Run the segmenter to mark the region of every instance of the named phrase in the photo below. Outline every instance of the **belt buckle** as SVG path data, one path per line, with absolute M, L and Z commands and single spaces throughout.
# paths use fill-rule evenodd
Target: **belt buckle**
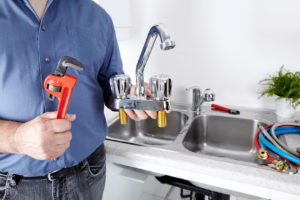
M 48 180 L 52 182 L 53 181 L 56 179 L 53 179 L 52 175 L 61 170 L 61 169 L 58 170 L 56 170 L 50 173 L 48 173 L 47 178 L 48 176 Z

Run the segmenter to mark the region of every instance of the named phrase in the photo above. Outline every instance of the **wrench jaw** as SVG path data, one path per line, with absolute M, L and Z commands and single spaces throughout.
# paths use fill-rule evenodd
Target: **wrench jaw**
M 76 60 L 76 59 L 69 56 L 63 56 L 59 61 L 58 65 L 57 66 L 57 70 L 56 68 L 55 75 L 58 76 L 64 76 L 66 73 L 68 67 L 71 67 L 79 71 L 83 71 L 85 67 L 84 66 L 83 64 Z
M 62 88 L 63 87 L 60 87 L 54 86 L 50 84 L 49 83 L 47 87 L 49 91 L 50 90 L 54 92 L 61 92 Z M 51 101 L 53 101 L 57 98 L 55 96 L 49 93 L 48 92 L 47 98 Z
M 44 86 L 46 90 L 48 93 L 47 97 L 50 101 L 54 101 L 56 98 L 60 99 L 64 87 L 74 87 L 77 79 L 78 78 L 69 74 L 65 74 L 69 66 L 70 67 L 80 71 L 83 71 L 85 67 L 78 61 L 76 59 L 69 56 L 63 56 L 59 61 L 57 67 L 57 68 L 54 74 L 50 74 L 45 80 Z M 75 79 L 75 83 L 73 83 L 74 81 Z

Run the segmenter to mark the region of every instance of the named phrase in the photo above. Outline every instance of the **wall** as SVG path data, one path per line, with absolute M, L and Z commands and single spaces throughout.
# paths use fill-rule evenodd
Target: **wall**
M 116 30 L 116 34 L 118 39 L 121 40 L 129 39 L 131 31 L 132 24 L 131 23 L 131 0 L 92 0 L 94 1 L 104 8 L 110 15 L 114 23 L 115 28 Z
M 161 51 L 158 44 L 155 45 L 145 70 L 145 80 L 149 80 L 150 75 L 163 73 L 171 75 L 173 82 L 173 93 L 172 97 L 175 102 L 191 102 L 190 94 L 184 90 L 189 86 L 198 85 L 203 89 L 209 87 L 216 92 L 216 103 L 228 105 L 275 108 L 272 99 L 266 98 L 258 99 L 260 88 L 258 82 L 277 71 L 283 63 L 290 70 L 300 70 L 300 1 L 296 0 L 131 0 L 132 29 L 131 38 L 119 42 L 125 72 L 131 75 L 134 82 L 135 67 L 147 34 L 150 27 L 159 22 L 165 23 L 177 45 L 175 49 L 165 52 Z

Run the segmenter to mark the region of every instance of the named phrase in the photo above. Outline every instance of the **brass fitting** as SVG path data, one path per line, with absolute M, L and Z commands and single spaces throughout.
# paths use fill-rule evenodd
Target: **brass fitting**
M 124 109 L 119 109 L 119 119 L 121 124 L 127 124 L 128 122 L 127 114 L 126 113 Z
M 262 148 L 260 149 L 259 150 L 257 154 L 258 158 L 265 160 L 268 158 L 268 154 L 266 150 Z
M 274 160 L 273 163 L 274 166 L 277 171 L 284 172 L 288 169 L 288 164 L 285 162 L 281 160 L 277 161 L 279 160 Z
M 165 111 L 158 111 L 158 116 L 157 121 L 158 127 L 163 128 L 167 126 L 166 113 Z

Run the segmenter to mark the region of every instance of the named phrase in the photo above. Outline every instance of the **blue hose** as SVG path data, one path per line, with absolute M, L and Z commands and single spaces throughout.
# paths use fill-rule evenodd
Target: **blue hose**
M 281 131 L 286 129 L 283 127 L 279 127 L 275 130 L 277 130 L 276 135 L 287 134 L 289 133 L 283 132 Z M 265 150 L 266 146 L 264 145 L 265 144 L 261 142 L 261 148 L 264 148 Z M 268 134 L 271 128 L 267 128 L 269 129 L 264 129 L 268 132 Z M 260 134 L 265 138 L 261 132 Z M 292 128 L 296 128 L 294 127 L 289 127 Z
M 279 149 L 272 144 L 264 137 L 263 133 L 260 133 L 259 135 L 259 139 L 261 142 L 261 147 L 263 148 L 267 147 L 268 148 L 279 155 L 295 163 L 300 165 L 300 159 Z M 294 133 L 292 134 L 299 133 L 300 133 L 300 127 L 279 127 L 278 129 L 277 127 L 275 134 L 278 135 L 289 134 Z M 269 133 L 270 128 L 265 130 L 268 132 Z

